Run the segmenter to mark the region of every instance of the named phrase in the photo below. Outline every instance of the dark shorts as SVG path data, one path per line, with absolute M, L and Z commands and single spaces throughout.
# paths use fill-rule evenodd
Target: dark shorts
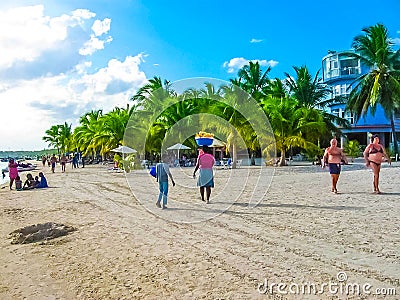
M 340 174 L 341 170 L 341 164 L 339 163 L 329 163 L 329 168 L 330 174 Z

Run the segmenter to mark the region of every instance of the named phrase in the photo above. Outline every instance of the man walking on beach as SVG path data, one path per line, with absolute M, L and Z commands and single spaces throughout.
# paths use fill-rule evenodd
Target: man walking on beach
M 156 177 L 157 181 L 159 184 L 159 196 L 157 201 L 156 204 L 157 207 L 161 208 L 161 198 L 163 201 L 162 208 L 165 209 L 167 208 L 168 186 L 168 177 L 170 177 L 173 186 L 175 186 L 175 182 L 174 181 L 167 162 L 169 158 L 165 157 L 163 157 L 163 162 L 157 164 L 156 167 Z
M 57 159 L 54 153 L 50 160 L 51 162 L 51 167 L 52 173 L 55 173 L 55 169 L 57 161 Z

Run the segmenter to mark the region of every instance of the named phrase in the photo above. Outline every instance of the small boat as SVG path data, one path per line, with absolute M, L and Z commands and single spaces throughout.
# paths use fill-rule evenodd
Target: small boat
M 29 171 L 35 170 L 37 167 L 37 165 L 31 165 L 29 166 L 24 166 L 26 167 L 19 166 L 17 167 L 18 171 L 18 172 Z
M 37 167 L 37 165 L 29 164 L 20 164 L 22 165 L 18 165 L 17 170 L 18 168 L 18 172 L 31 171 L 36 169 Z M 9 172 L 8 167 L 2 169 L 2 172 Z

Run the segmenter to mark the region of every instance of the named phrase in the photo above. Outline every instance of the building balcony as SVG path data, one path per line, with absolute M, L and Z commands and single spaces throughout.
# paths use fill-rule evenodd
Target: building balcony
M 324 82 L 327 83 L 331 81 L 354 79 L 358 77 L 361 73 L 361 69 L 358 67 L 346 67 L 339 69 L 335 69 L 328 71 L 323 75 L 325 75 Z

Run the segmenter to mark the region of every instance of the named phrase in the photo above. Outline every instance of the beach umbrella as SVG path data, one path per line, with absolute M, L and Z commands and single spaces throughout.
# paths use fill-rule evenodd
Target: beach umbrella
M 191 148 L 182 144 L 178 143 L 174 145 L 167 148 L 167 150 L 178 150 L 178 160 L 180 156 L 179 155 L 179 151 L 182 150 L 187 150 L 191 149 Z
M 135 153 L 137 152 L 136 150 L 126 146 L 122 146 L 122 145 L 116 148 L 111 150 L 111 151 L 120 153 L 127 154 Z
M 212 145 L 208 146 L 212 148 L 213 148 L 213 152 L 214 158 L 216 155 L 216 150 L 218 148 L 220 149 L 218 150 L 217 151 L 220 151 L 220 158 L 222 159 L 223 154 L 222 153 L 222 149 L 220 148 L 224 148 L 226 145 L 226 143 L 221 141 L 222 140 L 219 140 L 215 138 L 214 137 Z
M 214 137 L 212 145 L 208 147 L 218 148 L 222 148 L 226 146 L 226 143 L 223 142 L 215 138 Z

